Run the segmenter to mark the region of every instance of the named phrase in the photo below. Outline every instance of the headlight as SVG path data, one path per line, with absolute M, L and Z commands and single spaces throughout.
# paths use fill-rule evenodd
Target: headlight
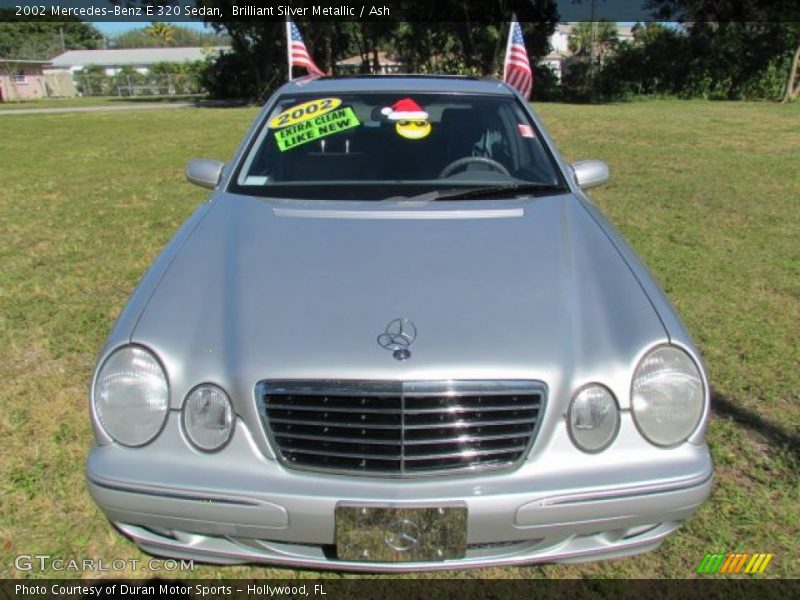
M 701 374 L 696 364 L 684 351 L 673 346 L 660 346 L 647 353 L 636 369 L 632 384 L 631 401 L 634 420 L 641 434 L 652 443 L 659 446 L 673 446 L 686 440 L 698 426 L 703 414 L 705 399 L 704 387 Z
M 183 411 L 183 420 L 185 432 L 192 443 L 200 449 L 206 451 L 214 451 L 219 449 L 227 443 L 233 431 L 233 412 L 229 398 L 223 390 L 213 385 L 205 384 L 196 388 L 187 396 Z
M 150 351 L 138 346 L 127 346 L 117 350 L 107 358 L 98 372 L 94 388 L 93 400 L 96 414 L 103 428 L 115 441 L 128 446 L 141 446 L 152 440 L 162 428 L 169 408 L 169 392 L 166 376 L 160 364 Z
M 599 452 L 606 448 L 616 437 L 619 427 L 619 410 L 613 394 L 606 388 L 598 384 L 590 384 L 578 390 L 571 402 L 568 414 L 569 431 L 573 441 L 578 448 L 587 452 Z

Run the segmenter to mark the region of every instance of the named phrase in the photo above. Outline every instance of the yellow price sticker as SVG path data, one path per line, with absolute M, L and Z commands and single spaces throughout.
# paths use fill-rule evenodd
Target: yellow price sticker
M 268 126 L 271 129 L 278 129 L 290 126 L 324 114 L 334 110 L 341 105 L 341 99 L 337 98 L 323 98 L 310 101 L 293 106 L 283 111 L 269 121 Z

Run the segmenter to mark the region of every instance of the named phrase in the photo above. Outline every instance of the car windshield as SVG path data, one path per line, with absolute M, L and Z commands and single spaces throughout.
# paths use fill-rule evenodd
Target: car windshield
M 287 94 L 280 98 L 261 124 L 260 129 L 234 177 L 229 192 L 283 198 L 370 200 L 416 198 L 440 199 L 479 198 L 484 188 L 494 197 L 537 191 L 548 192 L 563 190 L 563 183 L 535 125 L 515 97 L 493 95 L 414 93 L 358 93 L 332 94 Z

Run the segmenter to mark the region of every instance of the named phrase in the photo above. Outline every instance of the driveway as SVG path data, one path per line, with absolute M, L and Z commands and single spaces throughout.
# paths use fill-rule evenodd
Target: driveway
M 96 112 L 119 111 L 149 110 L 160 109 L 174 109 L 194 107 L 196 103 L 182 102 L 177 103 L 140 104 L 130 104 L 115 106 L 90 106 L 80 107 L 46 108 L 14 109 L 0 110 L 0 115 L 39 114 L 71 113 L 74 112 Z

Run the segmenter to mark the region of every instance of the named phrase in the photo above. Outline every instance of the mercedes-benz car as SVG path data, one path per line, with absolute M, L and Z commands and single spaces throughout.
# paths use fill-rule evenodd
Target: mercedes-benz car
M 583 190 L 607 181 L 609 169 L 599 160 L 566 164 L 527 101 L 503 82 L 468 78 L 385 76 L 305 79 L 287 83 L 267 101 L 231 161 L 193 160 L 185 168 L 189 181 L 214 190 L 174 236 L 134 291 L 99 356 L 90 391 L 91 418 L 97 436 L 87 462 L 88 489 L 114 526 L 151 554 L 220 563 L 254 562 L 347 570 L 399 571 L 610 558 L 654 549 L 700 506 L 711 490 L 713 470 L 704 435 L 709 412 L 709 385 L 698 351 L 655 279 Z

